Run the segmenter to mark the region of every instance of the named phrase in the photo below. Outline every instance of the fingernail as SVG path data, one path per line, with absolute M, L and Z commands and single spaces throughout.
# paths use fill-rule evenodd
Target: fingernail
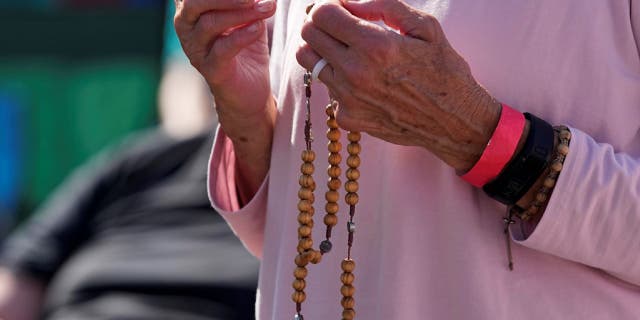
M 251 33 L 253 33 L 257 31 L 258 31 L 259 27 L 259 23 L 257 22 L 252 24 L 246 29 L 246 30 Z
M 271 11 L 274 7 L 275 4 L 273 0 L 259 0 L 255 5 L 255 9 L 259 12 L 265 13 Z

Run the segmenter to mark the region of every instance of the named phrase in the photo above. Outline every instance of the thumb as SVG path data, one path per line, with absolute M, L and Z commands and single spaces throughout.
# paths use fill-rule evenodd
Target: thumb
M 401 33 L 420 39 L 431 42 L 437 41 L 442 36 L 442 31 L 439 22 L 432 16 L 416 9 L 410 6 L 401 0 L 341 0 L 343 6 L 355 16 L 365 20 L 374 21 L 381 20 L 390 27 L 397 30 Z

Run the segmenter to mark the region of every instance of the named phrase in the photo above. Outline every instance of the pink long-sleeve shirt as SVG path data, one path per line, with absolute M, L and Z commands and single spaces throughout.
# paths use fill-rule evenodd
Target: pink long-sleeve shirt
M 525 239 L 514 232 L 517 242 L 513 247 L 515 270 L 508 272 L 501 219 L 505 208 L 462 180 L 451 169 L 422 148 L 397 146 L 363 134 L 360 197 L 356 215 L 357 229 L 353 254 L 356 261 L 356 309 L 358 319 L 566 319 L 640 319 L 640 0 L 542 0 L 536 1 L 458 0 L 415 0 L 407 2 L 438 17 L 450 42 L 469 63 L 475 78 L 500 101 L 543 118 L 553 124 L 569 124 L 573 133 L 570 152 L 546 212 L 532 235 Z M 210 167 L 210 194 L 214 207 L 223 214 L 249 250 L 262 259 L 257 306 L 258 319 L 292 319 L 296 308 L 291 300 L 294 263 L 297 241 L 297 198 L 300 156 L 303 145 L 304 92 L 302 82 L 304 70 L 296 63 L 295 52 L 301 40 L 300 30 L 309 0 L 279 0 L 276 17 L 272 55 L 272 87 L 278 99 L 278 116 L 273 145 L 270 174 L 253 199 L 240 209 L 235 191 L 233 147 L 220 129 L 214 146 Z M 319 265 L 310 265 L 303 313 L 307 319 L 341 319 L 339 264 L 346 254 L 345 210 L 333 235 L 334 248 Z M 328 97 L 322 84 L 313 84 L 313 119 L 316 139 L 314 146 L 320 156 L 325 150 L 323 109 Z M 316 162 L 316 227 L 313 238 L 317 246 L 323 238 L 323 195 L 326 190 L 322 156 Z

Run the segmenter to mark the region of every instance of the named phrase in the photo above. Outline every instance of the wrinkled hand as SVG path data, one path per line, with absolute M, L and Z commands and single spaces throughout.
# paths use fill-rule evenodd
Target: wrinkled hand
M 266 107 L 266 102 L 271 96 L 268 66 L 269 55 L 266 25 L 264 19 L 270 17 L 275 11 L 275 2 L 271 0 L 260 0 L 254 3 L 254 0 L 176 0 L 176 14 L 174 20 L 175 27 L 183 48 L 191 63 L 204 77 L 213 92 L 219 113 L 232 113 L 238 117 L 249 116 L 261 111 Z
M 306 70 L 311 70 L 321 57 L 328 61 L 328 66 L 323 69 L 319 77 L 340 105 L 336 115 L 339 124 L 343 129 L 362 131 L 392 143 L 403 145 L 422 146 L 459 171 L 466 171 L 478 160 L 498 121 L 501 106 L 474 80 L 467 63 L 449 44 L 439 23 L 434 17 L 410 7 L 399 0 L 378 0 L 342 1 L 332 0 L 315 6 L 309 15 L 302 29 L 302 37 L 306 43 L 301 46 L 297 54 L 298 61 Z M 393 30 L 386 29 L 370 21 L 381 20 Z

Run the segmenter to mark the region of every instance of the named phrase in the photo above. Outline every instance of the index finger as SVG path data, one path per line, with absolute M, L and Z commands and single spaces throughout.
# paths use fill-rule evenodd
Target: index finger
M 313 7 L 310 13 L 311 20 L 316 27 L 348 46 L 354 46 L 362 42 L 362 40 L 372 36 L 377 31 L 385 31 L 382 27 L 353 15 L 339 4 L 333 3 L 328 3 Z
M 248 8 L 252 7 L 254 4 L 254 0 L 175 0 L 176 8 L 176 20 L 181 17 L 185 19 L 187 23 L 194 25 L 196 23 L 201 15 L 206 12 L 216 10 L 230 10 Z

